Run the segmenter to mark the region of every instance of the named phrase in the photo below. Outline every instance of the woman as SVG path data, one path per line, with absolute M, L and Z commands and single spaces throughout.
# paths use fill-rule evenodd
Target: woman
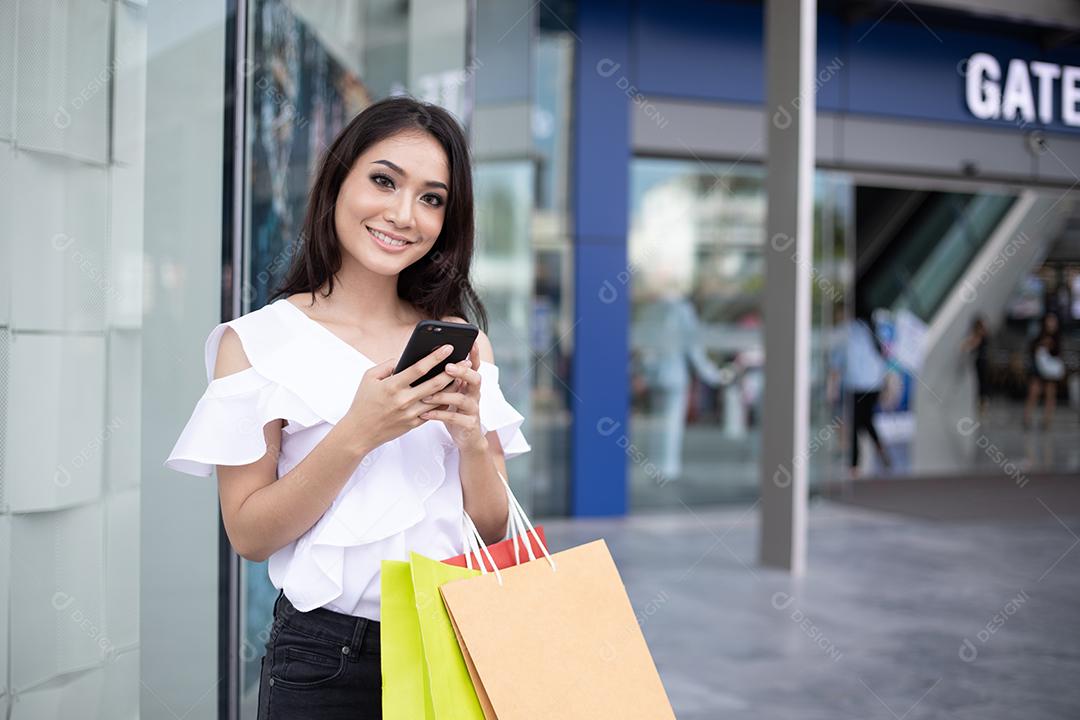
M 1064 379 L 1064 366 L 1060 356 L 1061 352 L 1060 329 L 1057 315 L 1049 311 L 1043 318 L 1039 332 L 1029 346 L 1029 387 L 1023 415 L 1023 426 L 1025 430 L 1031 429 L 1032 415 L 1038 402 L 1040 393 L 1045 391 L 1045 401 L 1043 427 L 1049 429 L 1055 411 L 1057 391 L 1057 383 Z
M 986 413 L 989 397 L 989 379 L 988 356 L 989 334 L 983 317 L 979 314 L 973 321 L 970 333 L 962 343 L 962 350 L 972 356 L 976 375 L 979 416 L 983 417 Z
M 531 450 L 520 430 L 523 419 L 501 394 L 491 344 L 482 330 L 468 358 L 414 388 L 409 386 L 445 357 L 448 344 L 399 374 L 392 371 L 416 323 L 427 318 L 462 322 L 467 307 L 485 329 L 486 314 L 468 279 L 474 243 L 471 172 L 465 137 L 453 117 L 439 107 L 400 97 L 375 103 L 353 119 L 325 152 L 311 191 L 298 254 L 270 305 L 213 328 L 205 344 L 209 386 L 165 464 L 183 472 L 207 476 L 217 466 L 223 523 L 237 553 L 254 562 L 268 560 L 269 579 L 280 590 L 262 664 L 258 718 L 381 718 L 380 629 L 380 562 L 385 559 L 407 560 L 411 550 L 439 560 L 465 552 L 460 529 L 465 509 L 488 543 L 503 539 L 508 528 L 507 497 L 499 472 L 505 476 L 505 459 Z

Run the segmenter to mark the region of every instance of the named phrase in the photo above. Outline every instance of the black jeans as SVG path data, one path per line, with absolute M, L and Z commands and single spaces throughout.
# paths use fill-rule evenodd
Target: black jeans
M 298 611 L 280 591 L 274 609 L 274 620 L 262 661 L 258 707 L 258 720 L 299 720 L 307 718 L 322 720 L 381 720 L 380 623 L 371 619 L 342 614 L 321 607 L 306 613 Z
M 854 398 L 854 406 L 851 436 L 851 468 L 857 467 L 859 462 L 859 430 L 864 431 L 870 436 L 882 459 L 882 464 L 886 466 L 887 462 L 881 442 L 873 422 L 873 412 L 880 395 L 880 391 L 856 392 Z

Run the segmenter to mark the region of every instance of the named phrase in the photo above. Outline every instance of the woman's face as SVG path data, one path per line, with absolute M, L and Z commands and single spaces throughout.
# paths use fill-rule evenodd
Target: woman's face
M 1058 327 L 1058 319 L 1055 313 L 1050 313 L 1045 316 L 1044 323 L 1044 327 L 1045 331 L 1052 334 L 1056 332 Z
M 335 206 L 335 227 L 343 255 L 348 254 L 368 269 L 383 275 L 395 275 L 427 254 L 441 232 L 450 185 L 448 161 L 440 144 L 428 134 L 416 130 L 397 134 L 374 144 L 358 158 L 342 185 Z

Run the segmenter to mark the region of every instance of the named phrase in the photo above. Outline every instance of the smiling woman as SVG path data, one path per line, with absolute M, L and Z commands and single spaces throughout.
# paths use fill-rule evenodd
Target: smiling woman
M 404 98 L 392 98 L 369 107 L 343 130 L 326 152 L 311 192 L 301 236 L 305 241 L 299 255 L 275 296 L 305 292 L 312 293 L 325 284 L 327 296 L 335 290 L 334 270 L 355 260 L 382 275 L 398 274 L 398 296 L 433 320 L 471 311 L 485 330 L 488 318 L 467 277 L 474 250 L 473 195 L 471 165 L 466 141 L 455 119 L 443 109 Z
M 269 579 L 280 592 L 259 675 L 259 718 L 378 717 L 381 700 L 380 663 L 381 561 L 407 559 L 412 551 L 439 560 L 464 553 L 462 529 L 466 512 L 487 543 L 500 541 L 507 533 L 506 459 L 531 450 L 520 430 L 524 418 L 502 396 L 492 346 L 482 329 L 467 360 L 450 364 L 432 378 L 412 386 L 447 357 L 444 346 L 397 373 L 394 366 L 420 320 L 470 321 L 486 330 L 486 313 L 468 278 L 473 252 L 473 204 L 470 166 L 463 130 L 445 109 L 400 96 L 374 104 L 353 119 L 326 151 L 312 189 L 299 251 L 272 303 L 212 329 L 204 348 L 209 385 L 165 464 L 182 472 L 205 476 L 217 468 L 223 525 L 235 550 L 250 561 L 268 561 Z

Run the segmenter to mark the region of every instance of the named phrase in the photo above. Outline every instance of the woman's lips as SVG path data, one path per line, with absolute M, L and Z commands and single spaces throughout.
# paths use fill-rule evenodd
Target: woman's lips
M 405 250 L 411 243 L 407 241 L 399 242 L 380 231 L 367 227 L 368 232 L 379 247 L 390 252 L 399 252 Z

